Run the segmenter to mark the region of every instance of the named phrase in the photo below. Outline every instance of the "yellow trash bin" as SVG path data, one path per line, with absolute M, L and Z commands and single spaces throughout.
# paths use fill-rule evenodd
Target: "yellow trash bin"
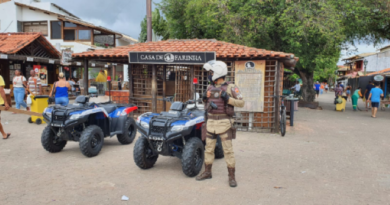
M 49 107 L 48 106 L 48 100 L 49 96 L 45 95 L 36 96 L 30 95 L 32 103 L 30 109 L 33 112 L 39 113 L 43 113 L 45 108 Z M 45 122 L 42 117 L 35 116 L 31 116 L 28 120 L 29 123 L 35 123 L 39 125 L 40 124 L 45 123 Z

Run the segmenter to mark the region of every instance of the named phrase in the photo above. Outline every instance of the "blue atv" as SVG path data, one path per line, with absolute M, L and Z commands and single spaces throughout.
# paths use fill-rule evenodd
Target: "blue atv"
M 181 159 L 183 173 L 190 177 L 196 176 L 201 170 L 204 160 L 204 143 L 201 137 L 201 128 L 204 121 L 205 111 L 198 109 L 194 101 L 187 101 L 186 103 L 178 102 L 174 102 L 171 106 L 169 112 L 153 113 L 145 113 L 138 117 L 136 124 L 139 132 L 141 135 L 136 142 L 133 155 L 136 165 L 142 169 L 150 169 L 155 163 L 159 155 L 168 156 L 174 156 Z M 224 156 L 220 137 L 218 137 L 215 153 L 215 158 L 223 158 Z
M 130 117 L 130 113 L 137 109 L 137 107 L 129 104 L 124 105 L 111 103 L 89 103 L 89 97 L 83 96 L 77 96 L 75 104 L 64 106 L 56 105 L 45 109 L 43 115 L 44 119 L 48 126 L 44 129 L 41 137 L 41 141 L 44 149 L 51 153 L 61 152 L 69 140 L 79 142 L 79 146 L 82 153 L 88 157 L 93 157 L 99 154 L 103 145 L 105 137 L 112 137 L 116 135 L 118 140 L 122 144 L 131 144 L 135 138 L 136 132 L 136 128 L 135 121 Z

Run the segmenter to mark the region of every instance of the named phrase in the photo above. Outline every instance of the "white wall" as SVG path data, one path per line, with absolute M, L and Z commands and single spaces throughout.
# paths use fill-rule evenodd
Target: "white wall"
M 11 2 L 1 3 L 0 6 L 0 32 L 16 32 L 17 30 L 16 10 L 16 5 L 13 3 L 15 2 L 9 1 Z
M 377 53 L 377 54 L 366 57 L 363 59 L 366 59 L 368 62 L 366 70 L 368 72 L 373 72 L 380 71 L 385 69 L 390 68 L 390 51 L 383 51 L 385 52 Z

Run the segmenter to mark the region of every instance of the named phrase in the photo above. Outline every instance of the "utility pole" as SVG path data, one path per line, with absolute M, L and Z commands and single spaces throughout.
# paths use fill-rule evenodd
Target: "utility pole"
M 147 4 L 147 40 L 148 42 L 152 42 L 152 0 L 146 0 Z

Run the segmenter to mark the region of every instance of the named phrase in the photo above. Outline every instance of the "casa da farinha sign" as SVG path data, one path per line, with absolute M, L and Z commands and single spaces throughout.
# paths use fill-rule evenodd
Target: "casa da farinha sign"
M 215 52 L 129 52 L 129 63 L 140 64 L 204 64 L 209 61 L 217 59 Z

